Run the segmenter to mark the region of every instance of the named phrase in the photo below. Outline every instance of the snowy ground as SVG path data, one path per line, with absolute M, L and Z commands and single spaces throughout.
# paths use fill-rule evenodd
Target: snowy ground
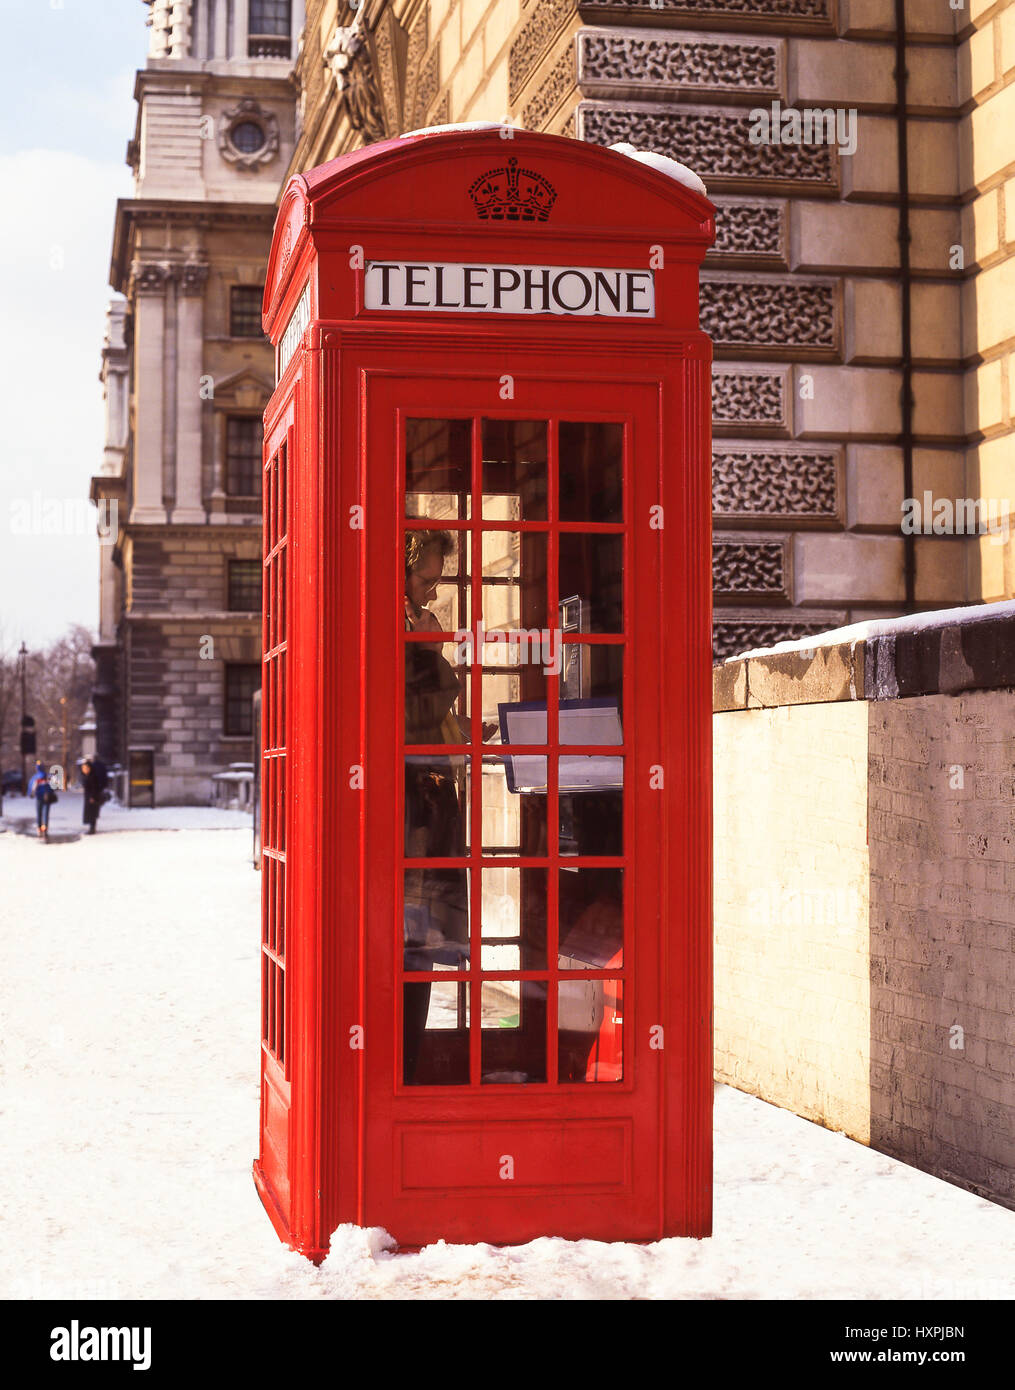
M 5 799 L 6 833 L 0 833 L 0 922 L 5 960 L 0 976 L 0 1124 L 0 1298 L 507 1299 L 1009 1299 L 1015 1296 L 1015 1214 L 732 1089 L 717 1088 L 715 1234 L 709 1241 L 668 1240 L 645 1246 L 543 1239 L 518 1248 L 435 1245 L 417 1254 L 391 1255 L 384 1232 L 342 1228 L 319 1270 L 280 1246 L 256 1196 L 250 1170 L 257 1143 L 259 875 L 251 868 L 249 820 L 223 811 L 105 812 L 96 837 L 79 837 L 80 799 L 68 792 L 55 809 L 52 844 L 15 831 L 32 809 L 21 799 Z

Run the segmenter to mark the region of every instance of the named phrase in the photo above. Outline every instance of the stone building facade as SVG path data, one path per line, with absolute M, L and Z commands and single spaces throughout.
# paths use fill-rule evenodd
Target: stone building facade
M 701 173 L 718 208 L 717 242 L 703 270 L 702 323 L 713 338 L 715 652 L 717 657 L 862 619 L 1008 597 L 1015 593 L 1015 549 L 1009 529 L 1015 484 L 1015 0 L 467 0 L 307 0 L 254 0 L 145 0 L 152 15 L 152 56 L 138 78 L 138 128 L 130 147 L 137 194 L 118 207 L 112 283 L 127 296 L 123 321 L 113 316 L 102 368 L 110 405 L 110 440 L 92 495 L 120 504 L 119 543 L 104 547 L 96 704 L 105 751 L 126 761 L 130 748 L 155 751 L 158 796 L 203 795 L 205 775 L 240 752 L 225 730 L 227 705 L 256 662 L 256 617 L 230 607 L 229 568 L 258 554 L 258 501 L 231 493 L 227 456 L 251 449 L 256 419 L 271 387 L 271 353 L 261 338 L 230 333 L 232 294 L 260 285 L 277 197 L 288 176 L 359 146 L 425 125 L 488 119 L 606 144 L 625 142 L 673 156 Z M 215 397 L 194 396 L 193 380 L 213 379 Z M 199 655 L 200 639 L 211 636 L 215 656 Z
M 713 338 L 715 648 L 719 656 L 861 619 L 1009 596 L 1015 591 L 1015 551 L 1006 525 L 1015 497 L 1015 401 L 1009 388 L 1015 332 L 1015 2 L 1001 0 L 906 0 L 900 33 L 895 0 L 368 0 L 360 5 L 310 0 L 298 63 L 300 129 L 289 171 L 298 172 L 360 145 L 427 124 L 490 119 L 606 144 L 625 142 L 673 156 L 702 175 L 718 208 L 718 237 L 703 274 L 702 323 Z
M 295 104 L 289 77 L 303 10 L 288 0 L 149 0 L 150 55 L 136 82 L 137 126 L 126 155 L 134 173 L 134 196 L 117 205 L 110 280 L 124 298 L 112 304 L 101 372 L 107 403 L 107 447 L 91 488 L 110 541 L 101 547 L 101 611 L 95 700 L 100 755 L 125 766 L 134 803 L 210 801 L 212 773 L 251 757 L 251 693 L 260 686 L 261 416 L 273 384 L 273 354 L 261 331 L 261 295 L 278 189 L 293 152 Z

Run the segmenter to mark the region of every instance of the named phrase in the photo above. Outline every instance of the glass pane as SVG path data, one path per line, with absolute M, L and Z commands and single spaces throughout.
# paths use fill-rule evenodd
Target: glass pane
M 545 533 L 523 533 L 508 531 L 484 531 L 482 537 L 483 625 L 486 632 L 524 629 L 541 631 L 547 624 L 546 574 L 547 538 Z
M 564 533 L 559 536 L 559 601 L 570 601 L 575 595 L 583 603 L 586 625 L 583 630 L 596 633 L 622 631 L 623 608 L 623 537 L 619 534 L 587 535 L 576 533 Z
M 492 1084 L 546 1082 L 546 983 L 539 981 L 497 981 L 482 984 L 482 1082 Z
M 526 663 L 513 668 L 485 669 L 482 678 L 483 719 L 485 723 L 496 724 L 496 737 L 503 738 L 502 722 L 506 719 L 509 741 L 521 742 L 518 733 L 539 729 L 539 736 L 534 742 L 545 744 L 545 715 L 518 723 L 525 713 L 513 708 L 522 702 L 538 704 L 540 711 L 544 711 L 548 691 L 543 667 Z M 484 644 L 484 651 L 489 654 L 492 644 Z
M 581 643 L 565 643 L 562 648 L 559 682 L 560 701 L 584 699 L 608 700 L 616 709 L 621 720 L 623 712 L 623 646 Z
M 585 868 L 562 868 L 559 872 L 559 966 L 563 970 L 616 968 L 623 965 L 623 870 L 619 868 Z
M 405 740 L 407 744 L 461 744 L 468 741 L 471 686 L 468 666 L 456 664 L 461 653 L 455 643 L 405 641 Z
M 543 857 L 547 854 L 546 783 L 546 758 L 517 758 L 493 756 L 486 753 L 483 762 L 482 795 L 483 801 L 482 828 L 484 856 Z M 518 788 L 520 779 L 530 779 L 543 788 L 543 793 L 523 794 Z
M 483 479 L 483 518 L 498 520 L 545 520 L 547 516 L 547 428 L 546 421 L 484 420 L 482 424 Z
M 607 979 L 563 981 L 558 984 L 558 1078 L 560 1082 L 608 1082 L 623 1080 L 622 1035 L 623 1013 L 622 1001 L 623 981 Z
M 405 856 L 412 859 L 464 857 L 469 851 L 469 815 L 470 797 L 469 758 L 416 755 L 405 758 Z
M 406 983 L 403 987 L 403 1082 L 408 1085 L 469 1084 L 469 1027 L 468 983 L 436 980 L 432 983 Z
M 619 423 L 561 422 L 559 429 L 559 516 L 562 521 L 589 521 L 599 523 L 620 523 L 623 519 L 623 426 Z
M 482 937 L 481 966 L 483 970 L 540 970 L 546 968 L 547 870 L 539 868 L 496 868 L 482 870 L 482 895 L 481 928 Z
M 467 869 L 437 868 L 432 869 L 410 868 L 404 870 L 404 969 L 408 971 L 430 970 L 438 965 L 453 969 L 467 970 L 469 962 L 469 912 L 468 873 Z
M 429 630 L 451 632 L 469 626 L 470 603 L 468 553 L 468 532 L 428 530 L 405 530 L 404 626 L 407 631 L 424 632 Z
M 467 518 L 469 514 L 469 498 L 471 487 L 471 420 L 406 419 L 406 516 L 435 518 Z
M 561 791 L 559 802 L 560 827 L 559 851 L 562 856 L 619 857 L 623 854 L 623 759 L 619 758 L 562 759 L 561 788 L 586 780 L 586 789 L 572 794 Z

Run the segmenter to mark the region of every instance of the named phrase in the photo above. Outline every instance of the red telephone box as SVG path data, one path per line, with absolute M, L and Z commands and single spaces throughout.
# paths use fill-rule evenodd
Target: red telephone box
M 710 343 L 698 328 L 698 266 L 714 235 L 713 206 L 698 192 L 627 155 L 564 138 L 493 128 L 448 130 L 377 143 L 290 180 L 282 197 L 267 274 L 263 321 L 277 352 L 278 385 L 265 414 L 264 541 L 262 1080 L 257 1188 L 281 1238 L 318 1261 L 338 1223 L 384 1226 L 407 1247 L 438 1240 L 519 1243 L 542 1235 L 641 1240 L 711 1231 L 710 714 L 711 710 Z

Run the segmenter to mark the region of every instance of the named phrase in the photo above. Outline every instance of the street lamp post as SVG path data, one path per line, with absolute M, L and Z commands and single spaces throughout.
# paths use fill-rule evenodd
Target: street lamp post
M 21 687 L 21 741 L 19 745 L 21 752 L 21 795 L 27 795 L 26 754 L 23 750 L 23 737 L 25 728 L 26 710 L 26 670 L 28 650 L 23 640 L 18 653 Z
M 67 695 L 61 696 L 59 702 L 62 708 L 62 772 L 64 789 L 68 786 L 70 781 L 68 769 L 68 736 L 67 713 Z

